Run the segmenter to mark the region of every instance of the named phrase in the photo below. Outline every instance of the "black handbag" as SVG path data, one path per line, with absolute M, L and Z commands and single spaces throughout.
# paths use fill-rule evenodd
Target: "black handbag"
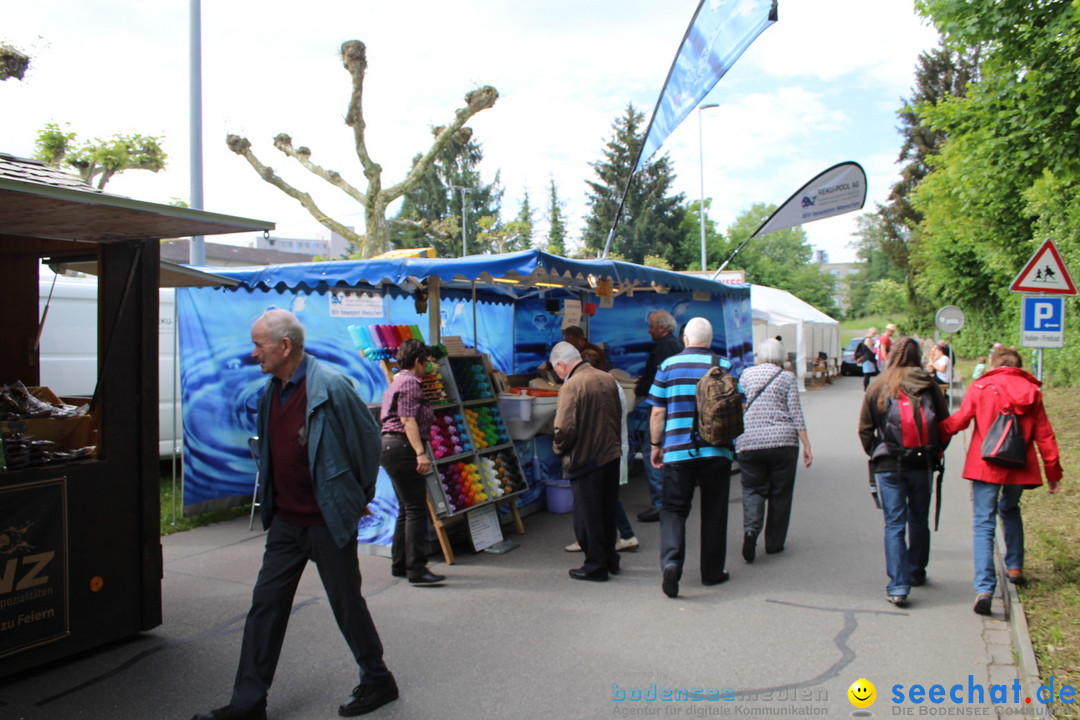
M 1027 464 L 1027 444 L 1020 427 L 1020 420 L 1011 407 L 1005 406 L 985 434 L 981 448 L 982 459 L 989 463 L 1008 468 L 1024 468 Z M 998 394 L 995 387 L 991 385 L 996 395 Z

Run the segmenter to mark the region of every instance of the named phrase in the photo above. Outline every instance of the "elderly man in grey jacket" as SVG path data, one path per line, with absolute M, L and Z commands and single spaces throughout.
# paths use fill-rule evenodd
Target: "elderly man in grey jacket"
M 615 548 L 616 536 L 615 516 L 618 492 L 622 413 L 620 397 L 623 391 L 611 376 L 583 361 L 578 350 L 570 343 L 560 342 L 551 350 L 550 363 L 564 383 L 559 393 L 554 424 L 553 448 L 555 453 L 562 456 L 564 472 L 570 481 L 574 504 L 574 525 L 576 538 L 585 554 L 583 566 L 569 570 L 570 577 L 577 580 L 606 581 L 610 574 L 619 574 L 619 557 Z
M 304 329 L 295 316 L 285 310 L 270 310 L 257 320 L 251 329 L 252 356 L 271 377 L 258 407 L 259 476 L 263 485 L 262 521 L 268 531 L 265 551 L 244 630 L 240 659 L 230 704 L 196 716 L 192 720 L 265 720 L 267 697 L 279 657 L 296 589 L 308 560 L 315 561 L 334 616 L 359 668 L 359 683 L 338 710 L 345 717 L 365 714 L 398 698 L 398 686 L 383 660 L 383 647 L 361 591 L 361 579 L 357 554 L 357 524 L 374 494 L 381 446 L 378 426 L 348 378 L 304 352 Z

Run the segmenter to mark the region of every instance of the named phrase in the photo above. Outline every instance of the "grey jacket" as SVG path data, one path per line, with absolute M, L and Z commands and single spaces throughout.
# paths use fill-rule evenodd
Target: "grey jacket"
M 330 533 L 339 547 L 343 547 L 356 536 L 358 523 L 365 506 L 374 498 L 381 448 L 380 429 L 348 377 L 305 353 L 308 364 L 306 373 L 308 458 L 316 500 Z M 264 529 L 268 529 L 275 511 L 273 472 L 268 444 L 270 403 L 273 395 L 270 381 L 258 405 L 259 475 L 263 490 L 261 514 Z

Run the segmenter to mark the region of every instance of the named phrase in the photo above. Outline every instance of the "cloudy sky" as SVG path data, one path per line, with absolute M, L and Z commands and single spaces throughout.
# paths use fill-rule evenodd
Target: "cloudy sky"
M 586 181 L 627 102 L 650 114 L 698 0 L 415 0 L 405 3 L 364 0 L 231 0 L 202 3 L 204 206 L 209 211 L 275 221 L 281 237 L 325 236 L 326 232 L 297 203 L 259 179 L 245 161 L 224 147 L 228 132 L 248 136 L 262 160 L 315 196 L 326 212 L 347 225 L 363 226 L 361 208 L 290 161 L 272 147 L 273 136 L 284 131 L 312 150 L 313 160 L 363 187 L 363 176 L 344 119 L 351 83 L 337 56 L 342 41 L 359 38 L 367 45 L 369 62 L 364 97 L 369 154 L 384 167 L 383 186 L 400 181 L 415 154 L 430 146 L 430 126 L 448 122 L 468 91 L 484 84 L 498 88 L 500 100 L 470 122 L 486 154 L 480 171 L 488 182 L 501 170 L 505 216 L 515 215 L 526 190 L 534 208 L 545 209 L 548 180 L 554 178 L 575 238 L 586 214 Z M 765 31 L 705 100 L 720 106 L 702 112 L 703 148 L 698 147 L 698 116 L 692 115 L 664 144 L 678 176 L 677 187 L 690 198 L 713 197 L 710 215 L 723 228 L 754 202 L 780 203 L 818 172 L 844 159 L 860 162 L 869 175 L 869 201 L 883 200 L 897 176 L 898 133 L 895 111 L 910 92 L 917 55 L 936 44 L 936 33 L 913 14 L 911 0 L 779 0 L 780 21 Z M 83 139 L 128 132 L 162 136 L 171 162 L 162 173 L 129 172 L 109 182 L 108 191 L 158 203 L 189 196 L 189 1 L 149 2 L 113 0 L 37 0 L 5 6 L 0 39 L 31 52 L 34 64 L 24 80 L 0 83 L 0 152 L 29 157 L 37 133 L 46 122 L 66 124 Z M 834 262 L 855 259 L 849 244 L 856 214 L 806 225 L 810 241 Z

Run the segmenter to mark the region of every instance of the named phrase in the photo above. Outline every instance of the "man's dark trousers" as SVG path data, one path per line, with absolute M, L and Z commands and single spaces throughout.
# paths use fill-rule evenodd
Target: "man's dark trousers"
M 660 513 L 661 533 L 661 568 L 674 564 L 678 567 L 680 579 L 685 559 L 686 523 L 691 507 L 695 485 L 701 488 L 699 501 L 701 544 L 700 559 L 701 579 L 704 585 L 714 584 L 722 580 L 726 565 L 726 542 L 731 471 L 731 461 L 725 458 L 710 457 L 667 464 L 663 465 L 664 473 L 663 506 Z
M 242 709 L 251 709 L 264 699 L 273 679 L 280 654 L 297 586 L 309 559 L 315 562 L 337 623 L 359 667 L 361 684 L 377 683 L 391 676 L 382 659 L 383 647 L 362 594 L 356 536 L 343 548 L 338 548 L 326 526 L 294 526 L 275 516 L 268 531 L 262 566 L 253 593 L 252 606 L 246 619 L 240 660 L 230 704 Z
M 584 474 L 573 476 L 570 481 L 573 500 L 573 515 L 575 536 L 585 554 L 585 560 L 582 567 L 587 572 L 618 572 L 620 560 L 615 547 L 617 533 L 615 519 L 618 496 L 619 462 L 617 458 Z

